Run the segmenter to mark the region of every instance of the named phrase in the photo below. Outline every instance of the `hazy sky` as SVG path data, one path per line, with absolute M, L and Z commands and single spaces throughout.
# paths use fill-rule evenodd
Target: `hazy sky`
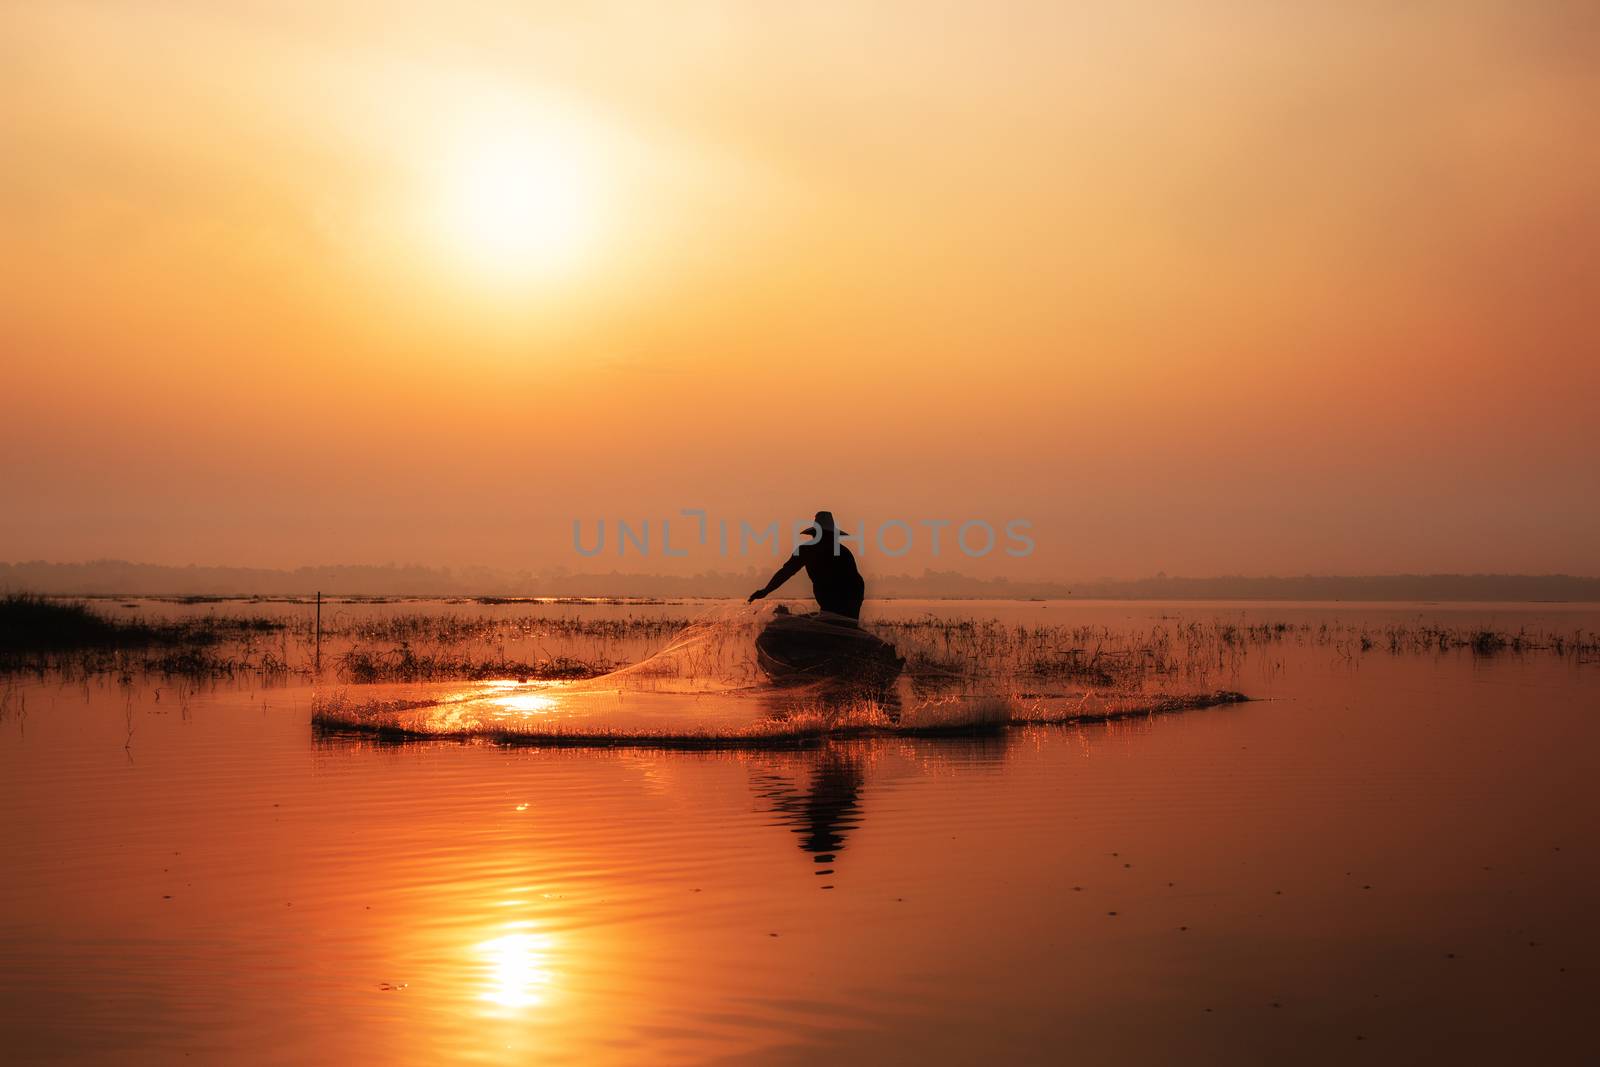
M 744 560 L 577 559 L 572 520 L 659 519 L 691 506 L 755 522 L 831 506 L 846 526 L 891 518 L 1030 519 L 1038 547 L 1030 557 L 873 559 L 868 567 L 1039 576 L 1484 570 L 1600 573 L 1600 4 L 1534 1 L 728 4 L 97 2 L 12 0 L 0 8 L 0 329 L 6 416 L 0 424 L 0 559 L 121 557 L 163 563 L 410 562 L 665 571 L 746 565 Z

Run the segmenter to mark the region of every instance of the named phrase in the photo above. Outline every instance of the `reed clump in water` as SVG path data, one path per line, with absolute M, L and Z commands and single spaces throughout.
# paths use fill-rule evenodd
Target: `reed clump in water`
M 264 617 L 212 617 L 160 622 L 111 618 L 96 611 L 83 601 L 62 601 L 29 593 L 11 593 L 0 596 L 0 650 L 15 651 L 142 647 L 156 645 L 211 644 L 283 628 L 281 621 Z
M 56 672 L 78 675 L 137 672 L 182 675 L 226 675 L 262 666 L 237 653 L 227 654 L 219 646 L 253 646 L 265 636 L 285 629 L 284 620 L 257 616 L 218 616 L 172 620 L 119 619 L 100 613 L 81 601 L 60 600 L 26 593 L 0 595 L 0 671 Z

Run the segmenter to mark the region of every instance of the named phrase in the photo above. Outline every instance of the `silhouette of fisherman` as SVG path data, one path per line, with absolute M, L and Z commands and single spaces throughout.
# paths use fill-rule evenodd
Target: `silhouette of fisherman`
M 838 530 L 831 511 L 817 511 L 811 530 L 815 536 L 797 546 L 791 556 L 775 573 L 765 587 L 751 594 L 747 603 L 763 598 L 776 590 L 803 567 L 811 580 L 814 598 L 823 611 L 858 620 L 864 597 L 864 584 L 851 551 L 838 541 L 841 536 L 850 536 Z

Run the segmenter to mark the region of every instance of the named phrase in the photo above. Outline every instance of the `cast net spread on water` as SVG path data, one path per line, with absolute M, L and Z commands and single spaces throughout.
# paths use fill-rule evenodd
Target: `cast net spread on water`
M 683 628 L 665 647 L 639 662 L 615 670 L 595 678 L 573 682 L 570 692 L 601 691 L 694 694 L 725 694 L 759 687 L 765 683 L 755 655 L 755 640 L 776 609 L 729 604 L 710 608 Z
M 323 731 L 366 734 L 389 738 L 457 738 L 533 744 L 666 744 L 706 746 L 783 743 L 817 738 L 891 734 L 909 735 L 996 730 L 1011 724 L 1100 720 L 1230 702 L 1242 698 L 1226 691 L 1187 694 L 1100 691 L 1079 687 L 1040 692 L 1002 670 L 957 670 L 919 654 L 905 672 L 906 659 L 869 627 L 827 614 L 795 615 L 780 606 L 718 605 L 694 619 L 659 650 L 640 661 L 592 678 L 554 681 L 504 680 L 358 685 L 320 692 L 313 697 L 313 723 Z

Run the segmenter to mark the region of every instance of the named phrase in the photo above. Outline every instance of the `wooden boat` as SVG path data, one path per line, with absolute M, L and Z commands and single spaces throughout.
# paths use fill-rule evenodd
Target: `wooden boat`
M 826 612 L 798 615 L 780 612 L 755 639 L 758 665 L 777 684 L 796 684 L 816 680 L 843 680 L 886 685 L 899 675 L 904 662 L 893 647 L 861 627 L 855 619 Z

